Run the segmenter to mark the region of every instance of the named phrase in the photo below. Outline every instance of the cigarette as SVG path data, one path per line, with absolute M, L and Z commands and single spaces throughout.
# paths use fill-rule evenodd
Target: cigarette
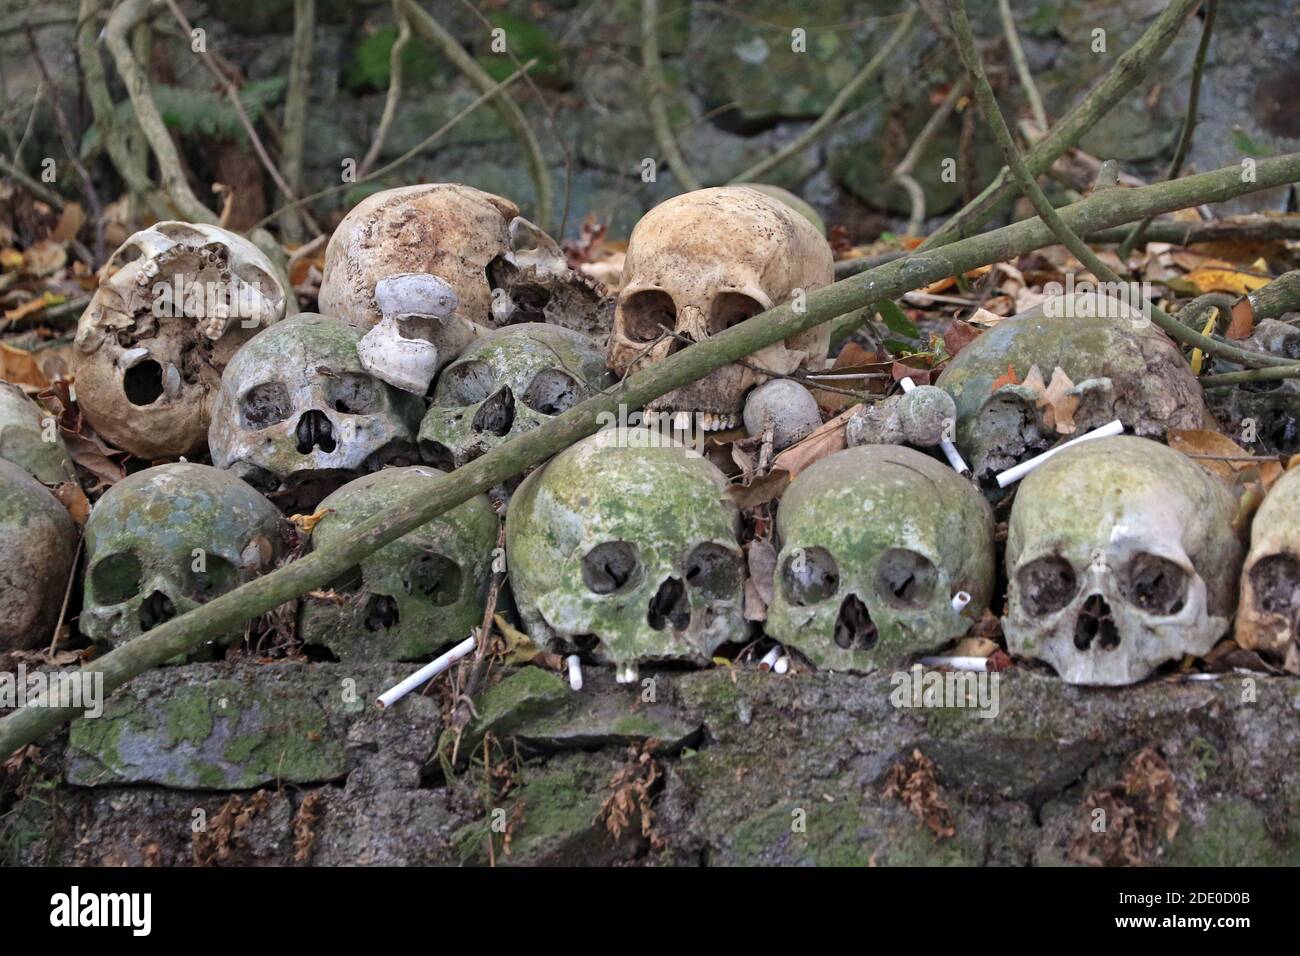
M 760 662 L 760 666 L 765 670 L 772 670 L 782 653 L 782 649 L 780 645 L 774 645 L 763 657 Z
M 939 444 L 951 467 L 960 474 L 966 476 L 970 475 L 971 471 L 954 444 L 947 439 L 941 439 Z M 904 378 L 899 380 L 904 392 L 909 392 L 916 387 L 911 378 Z
M 951 602 L 951 607 L 954 612 L 961 613 L 971 601 L 971 596 L 968 592 L 962 591 L 958 591 L 953 596 Z
M 790 658 L 786 654 L 777 659 L 773 667 L 773 672 L 779 675 L 782 675 L 788 672 L 790 665 Z
M 1052 456 L 1066 448 L 1084 441 L 1098 438 L 1115 436 L 1122 434 L 1124 427 L 1120 420 L 1116 419 L 1087 433 L 1046 451 L 998 474 L 996 479 L 999 487 L 1004 488 L 1022 478 Z
M 581 690 L 583 686 L 583 676 L 580 659 L 577 655 L 571 655 L 566 658 L 566 662 L 568 671 L 568 677 L 571 689 L 576 692 Z
M 616 682 L 620 684 L 626 684 L 635 683 L 638 678 L 638 666 L 636 662 L 631 662 L 624 665 L 619 665 L 616 669 Z
M 377 700 L 377 706 L 381 709 L 385 709 L 398 701 L 423 684 L 445 671 L 453 664 L 473 651 L 476 646 L 476 638 L 471 636 L 385 692 Z
M 920 663 L 926 667 L 947 667 L 955 670 L 983 672 L 988 670 L 988 659 L 983 657 L 967 656 L 932 656 L 920 658 Z

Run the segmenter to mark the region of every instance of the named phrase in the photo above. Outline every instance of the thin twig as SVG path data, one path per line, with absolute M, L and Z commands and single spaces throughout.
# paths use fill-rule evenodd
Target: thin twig
M 315 0 L 294 0 L 294 25 L 284 109 L 280 152 L 285 178 L 295 193 L 301 189 L 305 139 L 310 93 L 315 27 Z M 294 206 L 281 222 L 281 233 L 287 242 L 299 243 L 303 236 L 303 223 Z M 284 201 L 293 202 L 293 196 L 283 195 Z
M 1040 130 L 1046 131 L 1049 126 L 1042 99 L 1035 84 L 1011 13 L 1009 0 L 999 0 L 999 9 L 1006 41 L 1024 95 L 1030 106 L 1031 113 Z
M 402 87 L 402 56 L 411 36 L 410 20 L 406 13 L 404 0 L 392 0 L 393 17 L 398 29 L 398 34 L 390 50 L 389 84 L 380 121 L 373 140 L 358 169 L 359 176 L 368 173 L 381 154 L 384 143 L 400 102 Z
M 663 71 L 658 42 L 658 0 L 642 0 L 641 15 L 641 44 L 643 71 L 647 86 L 648 109 L 650 113 L 656 142 L 670 169 L 685 191 L 693 191 L 701 188 L 702 184 L 690 168 L 681 152 L 673 132 L 665 103 L 666 82 Z
M 1284 366 L 1280 365 L 1204 376 L 1198 380 L 1202 387 L 1206 389 L 1227 387 L 1231 386 L 1296 378 L 1300 378 L 1300 362 Z
M 919 158 L 937 132 L 948 119 L 965 89 L 967 83 L 963 79 L 954 83 L 945 99 L 934 111 L 900 162 L 893 171 L 893 178 L 908 192 L 911 203 L 911 209 L 906 235 L 915 236 L 919 234 L 926 215 L 926 202 L 924 192 L 911 174 Z
M 48 652 L 52 657 L 59 642 L 59 633 L 65 620 L 76 575 L 75 572 L 69 576 L 58 617 L 56 622 Z M 74 571 L 79 565 L 80 557 L 84 542 L 84 534 L 79 536 L 72 564 Z
M 1198 120 L 1197 116 L 1201 83 L 1218 5 L 1217 0 L 1207 0 L 1206 14 L 1191 76 L 1187 110 L 1177 146 L 1165 178 L 1174 179 L 1179 175 L 1190 147 Z M 1118 248 L 1117 254 L 1121 262 L 1126 262 L 1129 254 L 1143 240 L 1143 236 L 1151 221 L 1149 216 L 1135 226 Z

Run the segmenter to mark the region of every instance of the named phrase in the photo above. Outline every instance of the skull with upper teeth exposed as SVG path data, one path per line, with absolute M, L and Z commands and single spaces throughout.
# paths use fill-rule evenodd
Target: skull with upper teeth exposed
M 305 642 L 324 644 L 341 659 L 412 660 L 428 656 L 447 644 L 463 640 L 482 620 L 497 538 L 497 519 L 485 495 L 479 495 L 378 550 L 329 588 L 334 594 L 308 596 L 303 605 L 300 632 Z M 362 522 L 434 482 L 443 473 L 427 466 L 386 469 L 351 481 L 320 503 L 325 514 L 311 531 L 314 548 L 348 540 Z
M 704 665 L 723 642 L 742 640 L 747 630 L 742 614 L 744 564 L 738 540 L 738 512 L 726 494 L 726 479 L 706 459 L 650 429 L 610 428 L 579 442 L 527 478 L 512 500 L 507 517 L 507 546 L 513 591 L 530 634 L 565 651 L 589 651 L 599 661 L 614 664 L 619 682 L 635 681 L 639 662 L 688 661 Z
M 108 442 L 146 460 L 181 455 L 201 446 L 207 434 L 211 405 L 223 369 L 238 348 L 260 329 L 281 319 L 286 309 L 286 296 L 268 259 L 250 242 L 224 229 L 204 224 L 162 222 L 131 236 L 112 256 L 101 274 L 101 283 L 79 322 L 75 342 L 77 399 L 86 418 Z
M 66 509 L 34 478 L 16 464 L 0 459 L 0 653 L 48 644 L 74 567 L 77 538 L 76 529 Z
M 780 503 L 776 524 L 781 544 L 766 628 L 768 635 L 800 651 L 820 668 L 863 672 L 902 665 L 910 655 L 937 648 L 966 632 L 987 606 L 996 579 L 992 515 L 983 495 L 951 469 L 923 453 L 897 445 L 866 445 L 843 450 L 810 466 L 795 479 Z M 955 610 L 954 597 L 963 591 L 970 597 L 963 610 Z
M 1060 451 L 1021 481 L 1010 519 L 1006 555 L 1009 589 L 1004 631 L 1012 653 L 1047 661 L 1067 683 L 1117 685 L 1139 681 L 1165 662 L 1207 653 L 1228 627 L 1235 601 L 1243 550 L 1232 528 L 1237 503 L 1225 484 L 1182 454 L 1151 440 L 1125 436 L 1092 440 Z
M 651 210 L 635 227 L 630 238 L 608 351 L 608 365 L 622 376 L 664 359 L 679 349 L 711 337 L 770 308 L 829 284 L 833 278 L 832 251 L 808 220 L 775 199 L 746 187 L 717 187 L 676 196 Z M 768 377 L 749 366 L 787 374 L 800 367 L 821 372 L 828 354 L 829 328 L 825 324 L 751 355 L 746 364 L 732 364 L 712 372 L 702 380 L 651 402 L 649 411 L 708 414 L 707 428 L 730 428 L 739 422 L 745 394 Z
M 112 486 L 95 506 L 85 526 L 86 574 L 84 602 L 80 622 L 83 633 L 97 641 L 117 644 L 137 636 L 228 591 L 271 569 L 282 549 L 283 522 L 276 508 L 233 474 L 200 464 L 174 463 L 139 471 Z
M 389 464 L 412 464 L 416 458 L 415 434 L 425 406 L 421 398 L 390 386 L 363 368 L 356 351 L 363 332 L 342 320 L 304 313 L 272 326 L 251 340 L 226 367 L 208 438 L 215 465 L 230 469 L 265 493 L 291 490 L 303 499 L 293 506 L 313 506 L 319 497 L 351 478 Z
M 463 185 L 443 183 L 411 186 L 381 191 L 364 199 L 342 221 L 328 244 L 319 301 L 322 313 L 340 316 L 364 327 L 377 324 L 383 316 L 376 298 L 376 284 L 388 276 L 422 274 L 439 278 L 453 290 L 459 301 L 459 318 L 486 327 L 541 320 L 593 333 L 605 313 L 603 292 L 571 269 L 558 245 L 538 227 L 519 216 L 519 208 L 510 200 Z
M 1254 517 L 1251 546 L 1241 574 L 1241 598 L 1236 620 L 1236 641 L 1242 646 L 1288 662 L 1293 669 L 1300 654 L 1300 469 L 1293 468 L 1277 479 Z
M 1200 387 L 1178 348 L 1138 310 L 1115 298 L 1083 290 L 1072 295 L 1054 297 L 1023 314 L 1005 319 L 961 350 L 935 382 L 953 397 L 956 407 L 956 443 L 978 481 L 987 482 L 996 474 L 1047 449 L 1067 430 L 1048 423 L 1044 394 L 1022 383 L 1034 367 L 1049 381 L 1059 368 L 1070 381 L 1056 403 L 1072 407 L 1073 430 L 1082 433 L 1119 417 L 1127 429 L 1141 436 L 1163 438 L 1168 429 L 1214 428 Z M 992 387 L 1012 371 L 1018 383 Z
M 463 465 L 513 437 L 535 428 L 612 383 L 599 350 L 582 333 L 539 323 L 525 323 L 494 331 L 475 342 L 439 377 L 431 407 L 420 428 L 420 447 L 426 461 L 449 470 Z

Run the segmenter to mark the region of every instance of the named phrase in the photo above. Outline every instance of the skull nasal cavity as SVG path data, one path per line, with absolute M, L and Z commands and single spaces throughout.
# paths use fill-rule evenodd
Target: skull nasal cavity
M 154 591 L 141 603 L 140 614 L 140 623 L 142 631 L 147 631 L 175 617 L 177 612 L 174 604 L 168 596 L 159 591 Z
M 487 431 L 499 437 L 505 436 L 510 431 L 515 419 L 515 402 L 513 394 L 508 386 L 503 386 L 483 403 L 475 414 L 472 424 L 473 431 L 480 432 Z
M 656 630 L 663 630 L 666 623 L 670 623 L 674 631 L 684 631 L 690 622 L 690 610 L 683 582 L 679 578 L 671 577 L 664 581 L 650 602 L 647 618 L 651 627 Z
M 878 631 L 866 605 L 855 595 L 851 594 L 846 596 L 841 605 L 835 624 L 834 639 L 836 644 L 843 649 L 871 650 L 878 641 Z
M 334 452 L 336 445 L 330 420 L 321 411 L 313 409 L 306 412 L 301 416 L 296 428 L 297 451 L 301 454 L 309 454 L 317 448 L 326 453 Z
M 365 617 L 365 625 L 368 631 L 384 630 L 395 626 L 399 620 L 399 612 L 397 604 L 394 598 L 388 595 L 372 594 L 367 602 Z
M 144 360 L 133 366 L 125 372 L 123 380 L 123 389 L 129 401 L 136 406 L 151 405 L 164 394 L 162 368 L 158 362 L 151 360 Z
M 1101 650 L 1112 650 L 1120 644 L 1120 636 L 1109 605 L 1101 594 L 1094 594 L 1087 598 L 1076 620 L 1074 643 L 1079 650 L 1088 650 L 1095 640 Z

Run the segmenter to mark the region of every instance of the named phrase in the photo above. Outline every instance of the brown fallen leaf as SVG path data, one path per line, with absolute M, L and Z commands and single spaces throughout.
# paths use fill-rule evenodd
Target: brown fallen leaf
M 954 320 L 944 332 L 942 337 L 945 349 L 949 356 L 956 356 L 964 348 L 981 335 L 981 331 L 968 323 L 960 320 Z
M 1003 386 L 1020 384 L 1020 380 L 1017 375 L 1012 365 L 1008 364 L 1006 373 L 994 380 L 991 386 L 990 393 L 994 393 Z
M 773 461 L 773 471 L 782 470 L 793 479 L 808 466 L 846 447 L 845 429 L 851 409 L 825 423 L 799 442 L 779 453 Z
M 1075 385 L 1059 366 L 1054 371 L 1045 391 L 1041 403 L 1047 410 L 1045 417 L 1049 426 L 1054 428 L 1060 434 L 1072 434 L 1077 430 L 1073 420 L 1073 416 L 1081 400 L 1077 394 L 1067 394 Z
M 301 534 L 311 534 L 315 526 L 327 515 L 333 513 L 333 509 L 322 509 L 310 515 L 296 514 L 289 516 L 289 520 Z
M 1231 308 L 1231 320 L 1225 334 L 1227 338 L 1237 340 L 1249 337 L 1254 332 L 1254 324 L 1253 307 L 1248 297 L 1242 297 Z
M 48 387 L 49 381 L 31 353 L 4 343 L 0 341 L 0 379 L 15 384 L 41 389 Z
M 61 483 L 53 489 L 54 496 L 62 503 L 78 526 L 84 525 L 90 513 L 91 507 L 90 503 L 79 483 L 70 480 Z
M 46 307 L 62 304 L 67 301 L 66 296 L 56 294 L 47 290 L 43 293 L 30 299 L 16 307 L 5 311 L 3 315 L 4 320 L 8 322 L 14 322 L 31 316 L 43 311 Z

